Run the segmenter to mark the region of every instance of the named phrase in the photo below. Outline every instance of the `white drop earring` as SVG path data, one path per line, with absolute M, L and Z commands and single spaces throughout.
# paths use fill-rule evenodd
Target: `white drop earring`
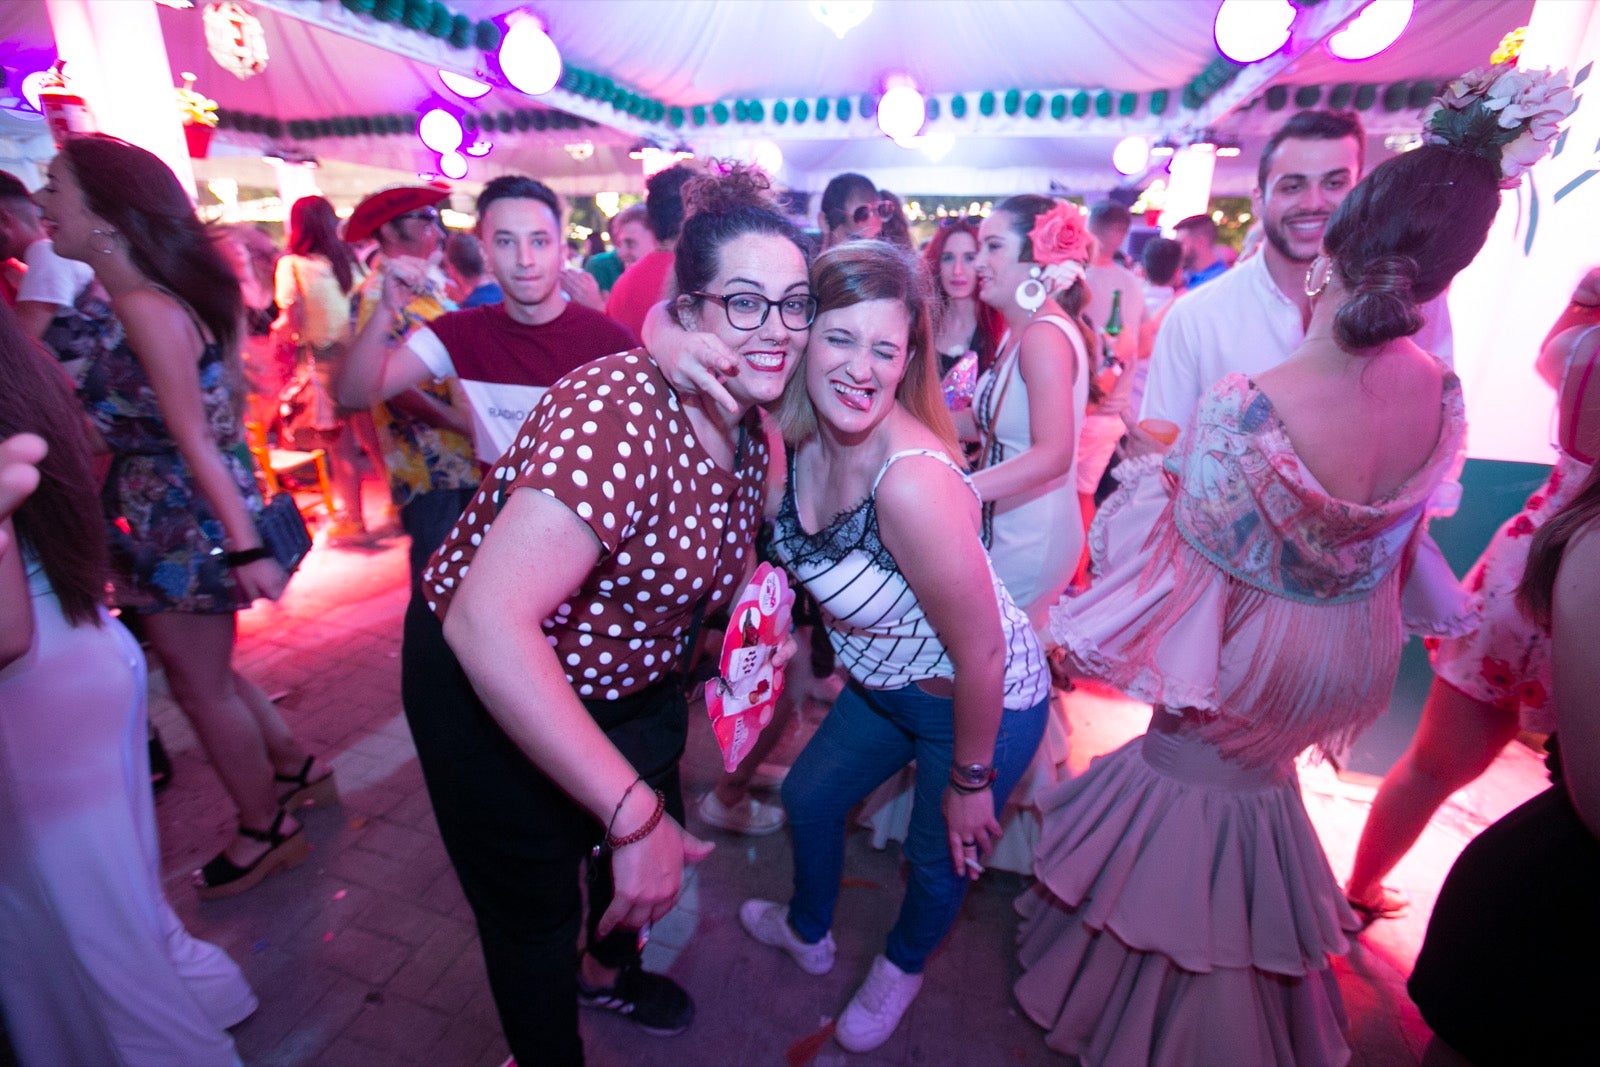
M 1037 311 L 1044 303 L 1048 295 L 1048 291 L 1045 285 L 1040 279 L 1041 271 L 1038 265 L 1030 267 L 1029 278 L 1018 285 L 1015 294 L 1016 301 L 1020 307 L 1031 313 Z

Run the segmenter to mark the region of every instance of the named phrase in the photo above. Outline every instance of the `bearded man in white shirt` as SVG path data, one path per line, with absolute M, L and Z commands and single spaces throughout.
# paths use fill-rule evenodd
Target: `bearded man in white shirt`
M 1251 203 L 1266 235 L 1261 252 L 1175 302 L 1156 335 L 1140 417 L 1187 426 L 1207 388 L 1229 373 L 1258 374 L 1279 364 L 1302 343 L 1311 312 L 1304 276 L 1318 252 L 1331 215 L 1362 175 L 1366 138 L 1358 117 L 1352 112 L 1306 111 L 1294 115 L 1269 139 L 1261 158 Z M 1442 295 L 1422 310 L 1427 323 L 1413 341 L 1449 364 L 1451 355 L 1449 320 Z

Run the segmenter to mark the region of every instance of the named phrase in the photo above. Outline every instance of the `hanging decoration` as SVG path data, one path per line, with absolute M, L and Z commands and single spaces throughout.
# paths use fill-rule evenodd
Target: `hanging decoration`
M 871 13 L 873 6 L 872 0 L 815 0 L 809 5 L 812 16 L 833 32 L 838 39 L 842 40 L 850 30 L 863 22 Z
M 206 158 L 211 140 L 218 122 L 216 101 L 210 99 L 195 89 L 196 75 L 191 72 L 181 72 L 184 85 L 175 90 L 180 120 L 182 124 L 190 158 Z
M 454 48 L 461 49 L 472 47 L 485 52 L 495 51 L 500 45 L 502 37 L 500 27 L 490 19 L 474 20 L 466 14 L 453 11 L 438 0 L 340 0 L 342 6 L 353 13 L 445 41 Z
M 207 4 L 202 15 L 208 52 L 220 66 L 243 81 L 266 70 L 269 58 L 265 36 L 261 22 L 242 5 L 234 0 L 223 0 Z
M 41 81 L 39 89 L 40 107 L 57 148 L 61 147 L 71 136 L 99 132 L 93 115 L 84 99 L 71 91 L 65 71 L 66 61 L 58 59 Z
M 1352 62 L 1361 61 L 1374 57 L 1395 43 L 1409 24 L 1414 8 L 1414 0 L 1374 0 L 1347 25 L 1325 42 L 1325 49 L 1337 59 Z

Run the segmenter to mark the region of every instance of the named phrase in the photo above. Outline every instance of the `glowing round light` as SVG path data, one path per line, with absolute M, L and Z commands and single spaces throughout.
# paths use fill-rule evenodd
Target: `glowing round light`
M 1138 135 L 1130 135 L 1119 142 L 1113 150 L 1112 161 L 1114 167 L 1120 174 L 1131 175 L 1144 171 L 1148 165 L 1151 154 L 1150 145 L 1147 139 Z
M 955 134 L 948 132 L 927 133 L 915 139 L 916 146 L 929 161 L 936 164 L 942 161 L 954 147 L 956 142 Z
M 491 142 L 484 138 L 480 137 L 473 143 L 461 150 L 467 155 L 475 157 L 482 157 L 488 155 L 493 146 Z
M 550 91 L 556 84 L 560 76 L 562 65 L 558 49 L 535 17 L 525 15 L 512 22 L 503 38 L 498 54 L 501 70 L 512 86 L 529 95 L 540 95 Z
M 444 85 L 454 93 L 466 99 L 478 99 L 491 91 L 491 86 L 472 78 L 444 69 L 439 69 L 438 74 Z
M 926 118 L 925 100 L 910 78 L 893 77 L 878 104 L 877 121 L 880 128 L 887 136 L 899 143 L 907 142 L 919 132 Z
M 1326 42 L 1326 50 L 1336 58 L 1348 61 L 1358 61 L 1370 58 L 1392 46 L 1409 24 L 1414 8 L 1414 0 L 1374 0 L 1358 16 Z
M 1274 54 L 1287 43 L 1296 10 L 1287 0 L 1224 0 L 1217 12 L 1214 24 L 1214 40 L 1219 51 L 1229 59 L 1242 64 L 1255 62 Z
M 48 71 L 40 70 L 28 74 L 21 80 L 20 87 L 22 95 L 30 107 L 37 111 L 41 111 L 40 92 Z
M 466 157 L 459 152 L 453 151 L 441 152 L 439 165 L 440 173 L 446 177 L 453 179 L 459 179 L 464 178 L 467 172 L 468 164 Z
M 457 151 L 463 140 L 464 132 L 459 121 L 452 115 L 441 109 L 436 108 L 428 111 L 421 118 L 418 125 L 418 136 L 427 147 L 436 152 L 444 153 Z
M 777 144 L 769 140 L 762 140 L 754 143 L 751 149 L 751 156 L 752 162 L 769 176 L 776 176 L 783 166 L 784 158 L 781 150 Z

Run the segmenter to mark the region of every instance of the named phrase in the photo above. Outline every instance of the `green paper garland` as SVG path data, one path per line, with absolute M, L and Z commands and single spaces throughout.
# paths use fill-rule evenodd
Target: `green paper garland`
M 711 111 L 712 117 L 717 125 L 725 125 L 728 121 L 730 116 L 729 107 L 724 103 L 718 102 L 713 105 Z
M 1089 94 L 1085 91 L 1080 91 L 1074 95 L 1070 107 L 1072 115 L 1076 118 L 1082 118 L 1086 116 L 1091 103 Z
M 1297 88 L 1294 92 L 1294 103 L 1298 109 L 1310 109 L 1316 107 L 1321 98 L 1322 92 L 1321 87 L 1317 85 L 1308 85 Z
M 692 111 L 692 120 L 695 126 L 704 126 L 707 121 L 707 109 L 703 106 L 695 106 Z
M 925 104 L 925 113 L 926 121 L 931 122 L 939 118 L 941 113 L 941 105 L 940 100 L 937 96 L 933 96 L 926 99 Z
M 842 97 L 838 99 L 836 109 L 836 115 L 841 122 L 849 122 L 851 115 L 851 103 L 848 97 Z
M 1400 82 L 1384 88 L 1381 99 L 1383 108 L 1386 112 L 1396 112 L 1405 109 L 1409 87 L 1406 83 Z
M 1004 93 L 1003 102 L 1004 113 L 1009 116 L 1015 116 L 1021 105 L 1021 95 L 1018 89 L 1013 88 Z
M 1266 106 L 1269 111 L 1278 112 L 1288 105 L 1289 91 L 1286 86 L 1274 85 L 1267 90 L 1264 97 Z
M 1149 101 L 1149 110 L 1150 114 L 1158 117 L 1164 115 L 1167 111 L 1170 93 L 1162 88 L 1151 93 Z
M 1333 110 L 1343 110 L 1349 107 L 1355 91 L 1355 87 L 1353 83 L 1346 82 L 1335 85 L 1329 92 L 1327 103 L 1328 107 Z
M 1103 90 L 1096 95 L 1094 102 L 1096 114 L 1104 119 L 1110 117 L 1113 107 L 1113 98 L 1109 91 Z
M 805 98 L 800 98 L 795 101 L 793 107 L 793 115 L 794 119 L 797 124 L 802 124 L 807 121 L 809 114 L 809 106 Z
M 787 103 L 783 100 L 779 100 L 774 103 L 772 111 L 773 122 L 780 125 L 787 123 L 789 112 L 789 108 Z
M 829 114 L 830 102 L 829 98 L 824 96 L 817 99 L 815 111 L 816 120 L 819 122 L 826 120 Z
M 1039 93 L 1035 92 L 1029 94 L 1024 102 L 1023 107 L 1024 114 L 1031 119 L 1039 116 L 1043 108 L 1043 98 Z
M 952 94 L 950 105 L 950 109 L 952 117 L 958 120 L 966 118 L 968 107 L 965 95 L 960 93 Z
M 988 118 L 994 114 L 996 102 L 994 93 L 990 91 L 986 91 L 979 96 L 978 109 L 981 115 Z
M 1138 98 L 1136 93 L 1126 92 L 1119 97 L 1117 105 L 1117 111 L 1120 116 L 1127 117 L 1132 116 L 1137 108 Z
M 1376 101 L 1378 91 L 1376 85 L 1365 84 L 1358 87 L 1354 96 L 1354 105 L 1357 110 L 1362 111 L 1370 109 Z
M 1068 103 L 1064 94 L 1057 93 L 1052 96 L 1050 103 L 1050 113 L 1053 119 L 1058 121 L 1063 120 L 1066 114 Z

